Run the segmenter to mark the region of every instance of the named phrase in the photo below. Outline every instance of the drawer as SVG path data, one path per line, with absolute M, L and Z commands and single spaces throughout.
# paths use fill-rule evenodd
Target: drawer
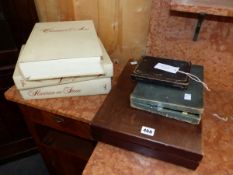
M 76 136 L 77 136 L 91 140 L 93 140 L 91 133 L 90 124 L 72 119 L 62 116 L 58 115 L 48 112 L 37 109 L 23 105 L 20 105 L 20 108 L 23 113 L 25 120 L 28 120 L 26 121 L 31 122 L 43 125 L 63 132 L 72 134 Z

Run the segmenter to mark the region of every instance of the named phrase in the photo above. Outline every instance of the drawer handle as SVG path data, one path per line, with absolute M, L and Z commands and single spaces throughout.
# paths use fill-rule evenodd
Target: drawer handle
M 53 138 L 49 138 L 45 140 L 44 143 L 44 144 L 48 145 L 52 145 L 54 143 L 54 139 Z
M 53 118 L 56 123 L 60 123 L 64 122 L 64 119 L 60 117 L 57 117 L 57 116 Z

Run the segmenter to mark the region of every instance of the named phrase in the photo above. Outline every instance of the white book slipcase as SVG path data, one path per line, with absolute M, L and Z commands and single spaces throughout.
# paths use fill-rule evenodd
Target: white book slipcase
M 108 94 L 111 89 L 111 78 L 100 78 L 98 79 L 91 80 L 85 81 L 72 83 L 60 85 L 52 86 L 37 88 L 28 89 L 24 90 L 20 90 L 20 93 L 23 98 L 27 100 L 32 99 L 41 99 L 54 98 L 61 97 L 80 96 L 96 95 L 103 94 Z
M 103 66 L 104 73 L 100 75 L 88 76 L 83 76 L 69 77 L 59 78 L 40 80 L 28 80 L 22 76 L 17 63 L 16 66 L 13 76 L 13 79 L 17 89 L 22 90 L 31 88 L 35 88 L 47 86 L 51 86 L 64 84 L 77 82 L 81 81 L 85 81 L 94 79 L 112 77 L 113 75 L 113 64 L 109 56 L 100 40 L 99 41 L 102 50 L 103 56 L 103 58 L 101 62 L 102 68 Z M 21 53 L 25 46 L 22 46 L 20 53 L 21 56 Z
M 36 23 L 28 39 L 22 52 L 19 57 L 18 61 L 18 65 L 21 72 L 24 77 L 28 80 L 37 80 L 55 78 L 75 76 L 86 76 L 103 74 L 104 72 L 101 63 L 102 52 L 95 29 L 93 22 L 90 20 L 83 21 L 74 21 L 52 22 L 44 22 Z

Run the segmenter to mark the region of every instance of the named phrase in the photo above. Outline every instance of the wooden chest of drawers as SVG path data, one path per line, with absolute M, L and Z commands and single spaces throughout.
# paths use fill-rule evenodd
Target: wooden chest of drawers
M 62 116 L 34 108 L 23 105 L 20 105 L 20 109 L 24 115 L 24 118 L 32 135 L 35 140 L 38 147 L 51 174 L 62 175 L 74 175 L 81 174 L 85 166 L 95 147 L 96 143 L 97 142 L 93 141 L 90 133 L 90 124 L 86 123 Z

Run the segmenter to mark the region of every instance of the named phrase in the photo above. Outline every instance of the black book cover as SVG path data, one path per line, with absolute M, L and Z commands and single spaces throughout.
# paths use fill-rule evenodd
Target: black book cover
M 147 83 L 153 83 L 166 86 L 177 87 L 182 89 L 186 89 L 188 87 L 189 81 L 189 77 L 186 75 L 178 72 L 174 74 L 174 73 L 167 72 L 162 70 L 156 69 L 153 67 L 158 63 L 160 63 L 176 67 L 179 67 L 179 70 L 185 72 L 190 73 L 191 66 L 191 62 L 176 60 L 164 58 L 146 56 L 142 58 L 142 59 L 138 64 L 135 69 L 131 75 L 131 78 L 135 80 L 140 81 Z

